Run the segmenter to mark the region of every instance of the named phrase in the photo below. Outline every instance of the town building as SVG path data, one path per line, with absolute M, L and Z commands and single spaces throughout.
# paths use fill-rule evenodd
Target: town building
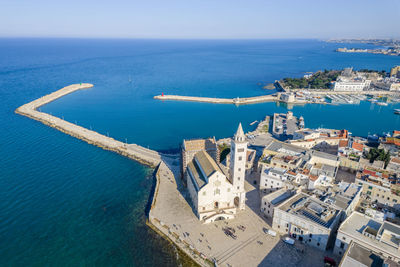
M 360 78 L 356 78 L 352 80 L 342 78 L 340 79 L 339 79 L 333 83 L 333 90 L 336 91 L 362 91 L 370 87 L 370 82 L 369 80 L 365 80 Z
M 274 208 L 276 207 L 284 201 L 293 196 L 296 192 L 293 190 L 289 190 L 285 188 L 283 188 L 274 192 L 264 195 L 261 199 L 261 212 L 263 212 L 266 217 L 273 218 L 274 212 Z
M 293 140 L 288 140 L 287 142 L 293 145 L 309 149 L 312 149 L 324 152 L 331 153 L 336 153 L 338 149 L 338 145 L 341 140 L 346 140 L 348 137 L 348 130 L 319 129 L 314 129 L 316 130 L 308 129 L 301 129 L 303 130 L 296 131 L 293 136 Z
M 334 234 L 338 227 L 341 219 L 342 214 L 341 210 L 333 206 L 323 202 L 316 198 L 310 196 L 304 193 L 299 193 L 274 208 L 273 223 L 272 225 L 273 229 L 282 234 L 287 234 L 292 237 L 311 246 L 324 250 L 328 249 L 334 242 Z
M 393 133 L 392 137 L 387 137 L 382 140 L 381 141 L 378 148 L 380 149 L 384 149 L 384 150 L 389 152 L 391 156 L 399 156 L 400 154 L 400 137 L 398 131 L 393 131 Z
M 275 191 L 283 187 L 284 187 L 285 183 L 288 179 L 287 170 L 283 168 L 278 167 L 274 167 L 268 168 L 264 165 L 260 177 L 260 190 L 264 190 L 264 192 L 268 192 Z
M 357 173 L 356 178 L 356 183 L 363 187 L 363 194 L 367 200 L 369 200 L 372 202 L 378 202 L 392 207 L 395 209 L 400 210 L 400 184 L 399 180 L 400 178 L 393 176 L 388 172 L 383 170 L 376 171 L 376 170 L 367 168 Z
M 374 82 L 373 84 L 375 88 L 383 90 L 395 91 L 399 91 L 400 89 L 400 82 L 399 78 L 395 77 L 387 77 L 378 82 Z
M 357 243 L 352 241 L 349 246 L 344 255 L 338 267 L 347 267 L 362 266 L 368 267 L 383 266 L 398 267 L 398 265 L 393 261 L 389 259 L 386 259 L 376 251 L 372 250 Z
M 391 172 L 400 174 L 400 157 L 392 157 L 389 162 L 386 168 L 386 170 L 390 171 Z
M 383 257 L 398 263 L 400 263 L 400 226 L 394 224 L 386 221 L 383 222 L 377 221 L 366 215 L 358 212 L 353 212 L 342 224 L 339 228 L 334 248 L 334 254 L 343 255 L 353 241 L 366 249 L 374 252 Z
M 247 149 L 247 142 L 241 125 L 240 123 L 238 129 L 231 143 L 231 155 L 230 174 L 225 170 L 224 166 L 220 164 L 208 153 L 206 149 L 201 150 L 195 153 L 191 161 L 187 163 L 185 174 L 186 175 L 187 187 L 191 201 L 192 207 L 195 213 L 202 222 L 207 223 L 212 222 L 217 220 L 232 219 L 238 210 L 243 210 L 245 207 L 245 191 L 244 187 L 245 177 L 245 165 Z
M 400 78 L 400 66 L 396 66 L 392 68 L 390 72 L 390 77 L 395 77 Z
M 268 217 L 272 212 L 273 220 L 273 228 L 283 234 L 287 234 L 305 243 L 323 250 L 333 247 L 335 239 L 335 233 L 340 223 L 344 220 L 354 211 L 360 200 L 362 187 L 351 183 L 341 182 L 338 184 L 334 184 L 328 187 L 315 189 L 311 191 L 305 191 L 299 188 L 294 196 L 288 198 L 288 193 L 282 194 L 287 191 L 293 193 L 292 189 L 283 188 L 268 195 L 264 196 L 265 200 L 261 203 L 262 211 Z M 275 208 L 273 212 L 269 209 L 271 207 Z M 271 204 L 274 200 L 274 205 Z
M 352 68 L 346 68 L 333 84 L 333 90 L 336 91 L 361 91 L 365 90 L 369 88 L 371 83 L 371 80 L 365 78 L 364 76 L 352 71 Z

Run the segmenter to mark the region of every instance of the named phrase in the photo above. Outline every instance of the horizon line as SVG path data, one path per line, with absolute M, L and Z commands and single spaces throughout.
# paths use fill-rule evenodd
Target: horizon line
M 400 37 L 384 37 L 380 38 L 376 37 L 354 37 L 350 38 L 346 37 L 328 37 L 324 38 L 310 37 L 256 37 L 248 37 L 242 38 L 238 37 L 226 38 L 199 37 L 191 37 L 187 38 L 181 37 L 90 37 L 68 36 L 0 36 L 0 39 L 75 39 L 98 40 L 216 40 L 220 41 L 229 40 L 283 40 L 317 40 L 321 41 L 334 40 L 372 40 L 376 39 L 381 40 L 400 40 Z

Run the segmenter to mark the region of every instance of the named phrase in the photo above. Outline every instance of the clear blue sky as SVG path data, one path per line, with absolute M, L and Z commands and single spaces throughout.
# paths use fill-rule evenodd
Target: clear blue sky
M 400 38 L 400 0 L 394 0 L 281 0 L 275 1 L 261 0 L 106 0 L 0 0 L 0 37 L 36 37 L 141 38 L 306 38 L 373 37 L 382 38 L 387 37 Z

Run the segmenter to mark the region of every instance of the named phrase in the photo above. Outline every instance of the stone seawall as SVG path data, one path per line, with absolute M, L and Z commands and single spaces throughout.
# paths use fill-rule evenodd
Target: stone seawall
M 189 96 L 169 95 L 158 95 L 153 97 L 155 98 L 153 99 L 164 100 L 186 101 L 193 102 L 202 102 L 220 104 L 237 104 L 235 105 L 249 104 L 266 102 L 270 102 L 279 101 L 278 97 L 274 95 L 266 95 L 253 97 L 237 98 L 222 98 L 200 97 Z
M 158 152 L 133 144 L 126 144 L 122 142 L 69 122 L 54 116 L 36 110 L 36 109 L 61 97 L 76 91 L 93 87 L 93 84 L 83 83 L 81 84 L 76 84 L 68 86 L 26 104 L 20 107 L 15 110 L 16 113 L 38 121 L 69 135 L 75 137 L 88 143 L 117 153 L 149 166 L 154 167 L 158 165 L 161 161 L 161 156 Z

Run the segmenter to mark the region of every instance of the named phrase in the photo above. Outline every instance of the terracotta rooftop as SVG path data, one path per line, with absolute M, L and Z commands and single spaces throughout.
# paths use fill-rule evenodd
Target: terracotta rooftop
M 352 148 L 359 151 L 363 151 L 363 144 L 357 143 L 358 142 L 353 142 L 352 144 Z
M 385 143 L 389 144 L 393 144 L 397 146 L 400 146 L 400 139 L 398 138 L 389 137 L 385 139 L 387 140 L 386 141 Z
M 339 147 L 347 147 L 348 145 L 348 140 L 340 140 L 339 143 Z
M 400 158 L 398 157 L 392 157 L 390 161 L 391 163 L 400 164 Z
M 387 173 L 383 173 L 367 169 L 364 169 L 363 172 L 364 175 L 369 175 L 374 177 L 389 178 L 389 175 Z
M 186 151 L 191 151 L 210 150 L 215 150 L 216 148 L 216 142 L 214 138 L 210 138 L 206 139 L 202 139 L 184 140 L 183 142 L 183 146 Z

